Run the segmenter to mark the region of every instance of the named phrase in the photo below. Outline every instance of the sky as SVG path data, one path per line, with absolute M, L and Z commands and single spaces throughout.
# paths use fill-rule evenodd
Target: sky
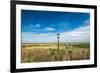
M 89 13 L 69 12 L 64 12 L 48 11 L 44 11 L 28 10 L 21 10 L 21 25 L 22 39 L 22 43 L 42 43 L 57 42 L 57 33 L 61 34 L 60 35 L 60 42 L 89 42 L 90 38 L 90 15 Z

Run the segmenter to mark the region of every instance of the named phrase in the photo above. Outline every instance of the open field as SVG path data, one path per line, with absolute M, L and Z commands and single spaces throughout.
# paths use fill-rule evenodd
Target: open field
M 22 63 L 33 62 L 40 62 L 55 61 L 64 61 L 79 60 L 85 60 L 90 58 L 90 47 L 89 43 L 75 43 L 77 44 L 73 43 L 60 43 L 59 46 L 59 50 L 57 44 L 55 43 L 32 43 L 30 44 L 22 44 L 21 53 L 21 61 Z

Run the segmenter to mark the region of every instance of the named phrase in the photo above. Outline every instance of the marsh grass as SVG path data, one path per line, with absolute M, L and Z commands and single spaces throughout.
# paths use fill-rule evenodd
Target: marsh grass
M 83 44 L 79 45 L 80 44 L 76 45 L 69 45 L 63 44 L 63 48 L 60 44 L 60 48 L 58 51 L 57 48 L 53 47 L 55 48 L 51 48 L 52 45 L 50 44 L 44 44 L 46 45 L 42 44 L 37 44 L 33 45 L 35 44 L 30 44 L 28 45 L 24 44 L 23 46 L 22 44 L 21 53 L 21 61 L 22 63 L 35 62 L 41 62 L 56 61 L 64 61 L 79 60 L 85 60 L 90 58 L 90 52 L 89 45 L 86 44 L 85 46 L 85 44 L 81 45 Z M 42 48 L 40 47 L 45 47 L 46 46 L 49 48 Z

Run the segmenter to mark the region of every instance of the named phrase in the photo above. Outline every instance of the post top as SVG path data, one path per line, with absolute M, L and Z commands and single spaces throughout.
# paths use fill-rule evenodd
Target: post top
M 57 36 L 58 37 L 61 35 L 58 33 Z

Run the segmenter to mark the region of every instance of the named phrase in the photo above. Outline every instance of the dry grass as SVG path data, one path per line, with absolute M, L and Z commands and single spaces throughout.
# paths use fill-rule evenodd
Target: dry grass
M 21 61 L 22 63 L 33 62 L 40 62 L 55 61 L 62 61 L 77 60 L 85 60 L 90 58 L 90 51 L 89 46 L 88 48 L 85 44 L 84 46 L 86 47 L 82 47 L 83 45 L 79 47 L 80 46 L 71 45 L 67 45 L 63 44 L 65 45 L 60 45 L 60 49 L 58 51 L 56 46 L 57 44 L 52 45 L 50 44 L 34 44 L 36 45 L 32 44 L 31 45 L 29 44 L 22 44 L 21 55 Z

